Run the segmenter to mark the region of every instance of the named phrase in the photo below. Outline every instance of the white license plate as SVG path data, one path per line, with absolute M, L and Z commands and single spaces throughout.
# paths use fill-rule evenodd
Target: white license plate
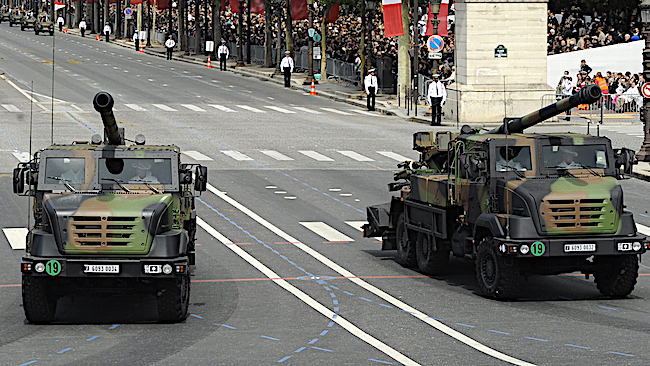
M 118 274 L 120 271 L 119 265 L 84 265 L 84 273 L 105 273 Z
M 594 243 L 590 244 L 565 244 L 564 247 L 564 252 L 591 252 L 596 251 L 596 245 L 597 244 Z

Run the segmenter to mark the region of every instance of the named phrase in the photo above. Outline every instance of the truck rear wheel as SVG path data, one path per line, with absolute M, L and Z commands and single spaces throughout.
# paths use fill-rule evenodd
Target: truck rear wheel
M 396 230 L 397 250 L 397 262 L 406 267 L 414 267 L 417 265 L 416 258 L 416 250 L 414 240 L 414 234 L 407 229 L 403 212 L 398 217 Z
M 606 256 L 597 258 L 597 263 L 600 267 L 594 275 L 598 290 L 604 295 L 619 298 L 625 297 L 631 293 L 637 281 L 639 265 L 638 260 L 636 255 L 625 255 L 623 256 Z
M 189 275 L 174 279 L 165 279 L 161 280 L 159 290 L 157 294 L 157 300 L 159 317 L 159 321 L 164 322 L 178 322 L 183 320 L 187 317 L 190 294 L 190 280 Z
M 420 271 L 429 275 L 436 275 L 444 273 L 449 262 L 449 251 L 437 245 L 436 244 L 437 239 L 433 236 L 428 235 L 423 233 L 419 233 L 416 244 L 417 264 Z
M 481 240 L 479 244 L 476 261 L 476 274 L 479 285 L 483 294 L 487 297 L 502 299 L 508 299 L 516 297 L 521 277 L 517 263 L 515 258 L 513 265 L 509 266 L 506 265 L 503 257 L 497 254 L 494 243 L 491 237 L 486 237 Z
M 51 287 L 48 282 L 49 278 L 41 277 L 35 277 L 23 274 L 22 285 L 23 308 L 27 319 L 30 323 L 47 323 L 52 321 L 56 311 L 57 297 L 51 291 Z

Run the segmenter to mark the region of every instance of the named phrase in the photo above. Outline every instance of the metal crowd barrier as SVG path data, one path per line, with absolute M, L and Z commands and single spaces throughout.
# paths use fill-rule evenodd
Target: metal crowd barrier
M 360 88 L 361 84 L 361 79 L 359 71 L 357 67 L 352 63 L 343 62 L 343 61 L 330 58 L 326 60 L 326 70 L 328 78 L 336 79 L 345 81 Z
M 605 94 L 596 102 L 589 105 L 584 104 L 570 110 L 571 115 L 581 116 L 593 121 L 598 121 L 601 123 L 606 119 L 625 120 L 635 122 L 640 122 L 640 108 L 643 104 L 643 97 L 639 94 L 632 91 L 619 94 Z M 567 95 L 559 94 L 546 94 L 542 96 L 541 106 L 543 107 L 552 104 L 559 100 L 567 97 Z

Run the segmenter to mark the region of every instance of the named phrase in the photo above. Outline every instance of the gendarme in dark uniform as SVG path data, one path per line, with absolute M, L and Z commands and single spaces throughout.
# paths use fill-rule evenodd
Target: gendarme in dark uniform
M 433 78 L 433 82 L 430 84 L 427 95 L 427 100 L 432 107 L 432 120 L 431 125 L 441 125 L 442 106 L 443 106 L 446 100 L 447 96 L 446 89 L 443 83 L 439 81 L 439 75 L 434 73 Z
M 280 65 L 280 69 L 282 70 L 284 77 L 284 81 L 285 87 L 290 87 L 291 78 L 291 74 L 293 71 L 294 66 L 294 62 L 290 55 L 290 51 L 285 51 L 285 56 L 282 60 Z
M 372 68 L 368 71 L 368 75 L 364 79 L 364 84 L 367 96 L 367 108 L 370 112 L 375 110 L 375 99 L 378 86 L 377 79 L 375 75 L 376 69 Z
M 220 71 L 226 71 L 227 69 L 226 62 L 229 56 L 229 50 L 227 46 L 226 45 L 226 41 L 222 39 L 221 44 L 218 48 L 217 54 L 220 62 Z

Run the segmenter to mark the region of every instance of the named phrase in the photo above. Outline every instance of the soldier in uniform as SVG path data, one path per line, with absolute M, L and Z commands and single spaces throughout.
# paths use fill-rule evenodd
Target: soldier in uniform
M 68 170 L 62 173 L 60 177 L 62 181 L 72 184 L 81 184 L 85 183 L 85 172 L 84 167 L 84 163 L 83 159 L 75 158 L 70 159 Z
M 291 77 L 291 73 L 293 72 L 294 64 L 290 51 L 285 51 L 285 56 L 282 60 L 280 65 L 280 69 L 283 71 L 284 77 L 284 81 L 285 87 L 290 87 Z
M 433 82 L 430 84 L 427 95 L 427 100 L 432 107 L 432 120 L 431 125 L 441 125 L 442 106 L 444 105 L 447 96 L 446 89 L 443 83 L 439 81 L 439 74 L 433 74 Z
M 226 41 L 222 39 L 221 44 L 218 48 L 218 55 L 220 62 L 220 71 L 226 71 L 227 67 L 226 62 L 229 56 L 229 50 L 227 46 L 226 45 Z
M 150 171 L 151 167 L 150 163 L 143 161 L 138 161 L 132 165 L 136 170 L 136 175 L 129 180 L 129 182 L 136 183 L 141 182 L 153 184 L 160 184 L 159 180 L 153 175 L 152 175 Z
M 375 69 L 371 68 L 368 73 L 364 80 L 364 84 L 367 96 L 367 108 L 370 112 L 375 110 L 375 100 L 378 83 L 377 82 L 377 78 L 375 75 Z

